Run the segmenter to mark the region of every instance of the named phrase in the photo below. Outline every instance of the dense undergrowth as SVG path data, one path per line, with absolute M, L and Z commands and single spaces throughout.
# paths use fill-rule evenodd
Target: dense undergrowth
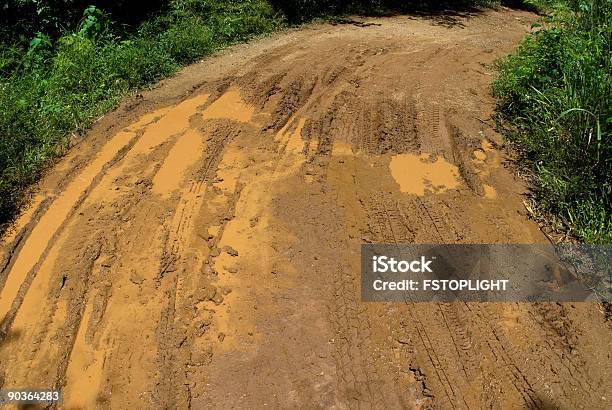
M 499 108 L 504 120 L 505 133 L 515 141 L 534 171 L 534 199 L 540 213 L 583 241 L 594 243 L 610 243 L 612 238 L 611 202 L 612 154 L 612 0 L 579 0 L 555 5 L 552 17 L 546 19 L 539 30 L 525 39 L 516 53 L 502 61 L 500 75 L 493 87 L 494 93 L 501 99 Z
M 291 22 L 302 22 L 315 17 L 340 15 L 346 13 L 353 13 L 373 15 L 395 12 L 412 12 L 416 11 L 423 12 L 435 12 L 470 9 L 476 7 L 483 7 L 497 5 L 505 2 L 498 0 L 270 0 L 274 7 L 282 11 L 284 16 Z

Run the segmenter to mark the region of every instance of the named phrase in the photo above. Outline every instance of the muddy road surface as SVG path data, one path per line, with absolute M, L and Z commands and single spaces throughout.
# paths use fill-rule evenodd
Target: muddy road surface
M 536 18 L 531 14 L 503 9 L 450 19 L 399 17 L 368 20 L 372 25 L 315 25 L 236 47 L 189 67 L 96 122 L 91 131 L 40 183 L 32 203 L 3 241 L 0 281 L 0 385 L 4 388 L 54 388 L 63 391 L 63 408 L 442 408 L 447 409 L 610 408 L 611 329 L 596 304 L 447 303 L 361 303 L 359 294 L 360 248 L 361 243 L 538 243 L 547 241 L 522 205 L 525 189 L 506 160 L 501 139 L 491 127 L 493 62 L 513 50 Z

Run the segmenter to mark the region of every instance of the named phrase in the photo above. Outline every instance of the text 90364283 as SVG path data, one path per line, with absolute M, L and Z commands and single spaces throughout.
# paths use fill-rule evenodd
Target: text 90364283
M 49 404 L 59 402 L 61 398 L 61 395 L 59 391 L 51 390 L 25 390 L 15 389 L 13 390 L 0 390 L 0 405 L 5 404 L 24 404 L 47 403 Z

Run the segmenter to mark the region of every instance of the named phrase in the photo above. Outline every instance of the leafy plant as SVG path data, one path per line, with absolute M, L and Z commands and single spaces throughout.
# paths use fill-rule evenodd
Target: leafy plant
M 91 5 L 86 8 L 83 13 L 83 17 L 80 22 L 78 28 L 78 35 L 91 39 L 99 38 L 108 33 L 108 18 L 102 11 L 95 6 Z
M 500 101 L 499 109 L 512 131 L 506 133 L 525 148 L 525 156 L 533 165 L 536 172 L 534 192 L 542 210 L 560 218 L 575 235 L 588 242 L 610 242 L 612 235 L 611 205 L 612 201 L 610 178 L 612 174 L 612 77 L 612 0 L 576 0 L 565 6 L 557 6 L 555 15 L 545 20 L 542 27 L 523 42 L 517 53 L 502 61 L 500 75 L 493 88 Z

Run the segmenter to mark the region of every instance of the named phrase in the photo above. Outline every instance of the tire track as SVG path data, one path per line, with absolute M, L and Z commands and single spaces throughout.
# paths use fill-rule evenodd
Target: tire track
M 62 233 L 64 227 L 91 191 L 97 186 L 104 174 L 106 169 L 122 159 L 143 133 L 127 133 L 121 132 L 105 146 L 95 160 L 76 176 L 72 183 L 67 186 L 63 194 L 50 204 L 28 235 L 23 235 L 23 245 L 10 256 L 14 256 L 5 264 L 6 280 L 0 294 L 0 315 L 3 319 L 0 323 L 0 339 L 7 333 L 25 295 L 41 264 L 55 242 Z M 6 281 L 10 281 L 10 286 L 6 285 Z

